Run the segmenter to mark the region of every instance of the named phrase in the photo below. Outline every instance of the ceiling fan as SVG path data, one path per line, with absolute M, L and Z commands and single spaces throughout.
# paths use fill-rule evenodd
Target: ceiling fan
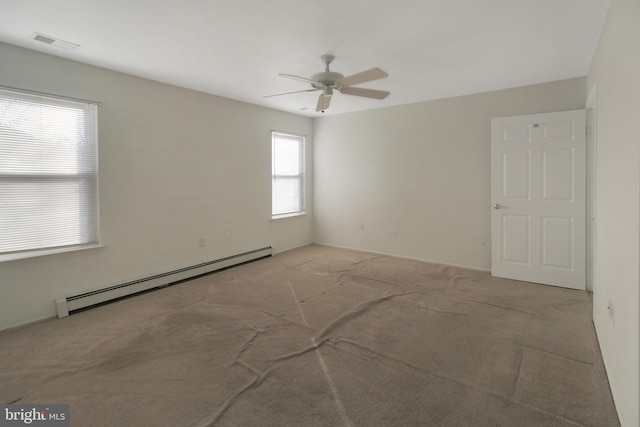
M 374 68 L 345 77 L 343 74 L 331 71 L 329 66 L 334 60 L 334 55 L 322 55 L 321 58 L 325 66 L 325 71 L 315 74 L 310 78 L 306 78 L 289 74 L 284 74 L 280 73 L 279 76 L 296 80 L 311 84 L 313 89 L 302 90 L 266 96 L 262 98 L 305 92 L 322 91 L 318 99 L 316 110 L 318 112 L 323 112 L 329 108 L 334 89 L 343 94 L 379 99 L 383 99 L 389 95 L 388 91 L 375 90 L 371 89 L 352 87 L 354 85 L 379 79 L 389 75 L 379 68 Z

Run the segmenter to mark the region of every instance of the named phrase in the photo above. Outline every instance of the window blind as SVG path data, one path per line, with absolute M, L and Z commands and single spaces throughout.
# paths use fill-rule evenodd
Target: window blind
M 301 136 L 277 132 L 272 132 L 272 216 L 287 215 L 305 212 L 304 181 L 304 148 L 305 138 Z
M 97 113 L 97 105 L 90 103 L 0 89 L 0 255 L 99 243 L 98 202 Z

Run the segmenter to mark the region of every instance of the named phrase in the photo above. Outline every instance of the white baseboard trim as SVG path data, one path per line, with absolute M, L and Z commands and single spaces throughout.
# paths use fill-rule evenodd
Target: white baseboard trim
M 314 244 L 342 249 L 352 250 L 362 252 L 375 254 L 388 256 L 396 258 L 411 260 L 446 266 L 483 272 L 491 272 L 491 270 L 477 267 L 458 264 L 445 262 L 444 261 L 421 258 L 386 252 L 351 247 L 332 244 L 320 242 L 314 242 Z

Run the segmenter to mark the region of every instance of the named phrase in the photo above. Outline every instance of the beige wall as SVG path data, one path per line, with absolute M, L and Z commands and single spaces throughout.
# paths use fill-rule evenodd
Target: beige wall
M 315 205 L 314 238 L 316 242 L 482 269 L 490 269 L 490 118 L 496 117 L 580 109 L 585 105 L 585 77 L 563 81 L 348 114 L 314 119 Z
M 623 426 L 640 426 L 639 364 L 640 258 L 640 9 L 639 0 L 614 0 L 589 72 L 587 89 L 589 94 L 595 87 L 597 124 L 596 163 L 596 214 L 594 300 L 594 321 L 617 409 Z M 614 311 L 614 321 L 610 320 L 608 306 L 611 301 Z
M 283 130 L 311 136 L 312 126 L 311 119 L 183 89 L 42 54 L 0 43 L 0 85 L 99 101 L 100 212 L 103 248 L 0 263 L 0 329 L 54 315 L 54 301 L 59 298 L 270 245 L 279 251 L 312 242 L 311 215 L 271 221 L 271 129 Z M 199 238 L 206 238 L 206 247 L 199 247 Z M 224 239 L 224 232 L 230 232 L 230 242 Z M 312 167 L 309 159 L 308 171 L 311 177 Z M 312 188 L 309 180 L 308 195 Z

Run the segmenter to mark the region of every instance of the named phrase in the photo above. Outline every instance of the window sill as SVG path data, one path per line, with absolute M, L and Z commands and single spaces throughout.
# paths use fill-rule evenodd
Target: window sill
M 84 245 L 70 246 L 59 248 L 45 249 L 28 251 L 11 253 L 2 255 L 0 253 L 0 262 L 4 262 L 16 260 L 23 259 L 38 257 L 47 255 L 83 250 L 103 247 L 106 245 L 99 243 L 89 244 Z
M 272 215 L 271 220 L 276 220 L 286 218 L 301 216 L 304 216 L 308 214 L 305 210 L 300 212 L 296 212 L 284 214 L 274 215 Z

